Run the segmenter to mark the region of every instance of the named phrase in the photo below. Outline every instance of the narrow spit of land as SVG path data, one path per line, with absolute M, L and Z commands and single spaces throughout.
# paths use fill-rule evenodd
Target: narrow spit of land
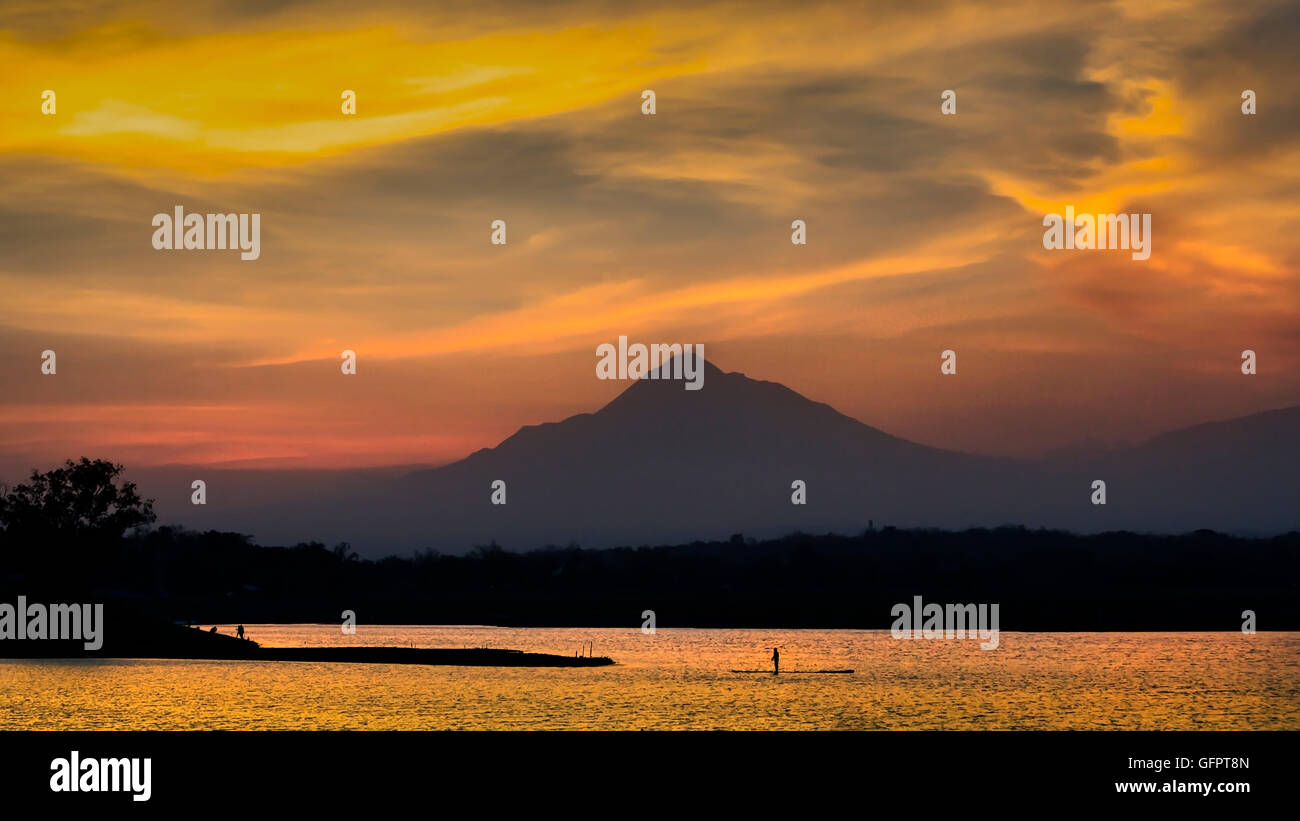
M 595 667 L 613 665 L 614 661 L 608 657 L 576 656 L 524 652 L 520 650 L 485 648 L 450 649 L 438 648 L 361 647 L 338 647 L 334 648 L 259 648 L 248 656 L 249 660 L 328 662 L 352 663 L 524 667 Z
M 0 658 L 126 658 L 382 664 L 513 667 L 601 667 L 615 664 L 609 657 L 548 654 L 496 648 L 427 648 L 368 646 L 344 647 L 264 647 L 255 641 L 183 626 L 160 623 L 152 619 L 128 618 L 112 623 L 116 630 L 106 630 L 107 636 L 101 648 L 91 651 L 77 640 L 7 641 L 0 645 Z

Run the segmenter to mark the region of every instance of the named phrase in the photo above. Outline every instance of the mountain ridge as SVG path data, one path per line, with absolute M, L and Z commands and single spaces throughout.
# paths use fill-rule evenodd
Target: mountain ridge
M 1108 452 L 1039 460 L 981 455 L 938 448 L 894 436 L 780 384 L 721 370 L 706 361 L 703 390 L 686 391 L 682 380 L 639 379 L 595 411 L 522 427 L 492 448 L 480 448 L 459 461 L 394 476 L 342 477 L 285 501 L 201 511 L 168 502 L 183 522 L 253 532 L 261 541 L 346 540 L 368 555 L 430 547 L 455 553 L 492 541 L 513 549 L 575 543 L 590 547 L 717 539 L 739 532 L 762 538 L 793 532 L 858 532 L 873 522 L 906 527 L 966 528 L 1017 525 L 1091 532 L 1120 529 L 1165 533 L 1208 528 L 1243 534 L 1276 533 L 1300 527 L 1295 501 L 1300 490 L 1300 405 L 1169 431 L 1136 446 Z M 1107 482 L 1107 504 L 1092 505 L 1092 482 Z M 491 504 L 493 482 L 506 482 L 506 505 Z M 806 482 L 806 505 L 792 504 L 793 482 Z

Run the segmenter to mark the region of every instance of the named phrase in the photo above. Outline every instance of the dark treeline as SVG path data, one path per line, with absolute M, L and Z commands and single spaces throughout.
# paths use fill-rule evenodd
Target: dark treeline
M 163 527 L 145 530 L 152 513 L 120 514 L 108 526 L 94 526 L 94 517 L 64 517 L 46 529 L 13 514 L 12 492 L 0 512 L 0 588 L 9 602 L 14 595 L 82 597 L 128 602 L 154 616 L 207 623 L 338 622 L 344 610 L 353 610 L 359 623 L 464 623 L 533 626 L 640 626 L 643 611 L 653 610 L 658 627 L 820 627 L 889 628 L 892 606 L 919 594 L 926 603 L 999 603 L 1002 630 L 1237 630 L 1243 609 L 1256 611 L 1259 630 L 1300 629 L 1300 532 L 1266 539 L 1237 538 L 1207 531 L 1165 537 L 1121 532 L 1085 536 L 1055 531 L 1003 528 L 960 531 L 869 529 L 855 536 L 799 534 L 758 542 L 738 534 L 727 541 L 591 550 L 569 545 L 515 553 L 495 545 L 479 546 L 463 557 L 429 552 L 374 561 L 359 559 L 347 544 L 262 547 L 242 534 Z M 148 506 L 126 495 L 124 505 Z
M 737 536 L 726 542 L 596 550 L 567 547 L 514 553 L 495 546 L 479 547 L 462 557 L 426 552 L 409 558 L 361 560 L 345 545 L 301 544 L 290 547 L 264 547 L 239 534 L 162 528 L 125 538 L 99 566 L 93 588 L 101 597 L 136 600 L 166 619 L 206 622 L 340 621 L 343 610 L 354 610 L 361 623 L 473 623 L 530 626 L 638 626 L 644 610 L 654 610 L 658 626 L 815 627 L 888 628 L 891 607 L 916 595 L 938 603 L 999 603 L 1003 629 L 1237 629 L 1243 609 L 1257 612 L 1260 629 L 1296 629 L 1300 624 L 1297 589 L 1300 533 L 1254 541 L 1204 531 L 1174 537 L 1113 533 L 1091 536 L 1013 528 L 961 532 L 883 529 L 852 536 L 793 534 L 784 538 L 757 542 Z M 61 587 L 61 576 L 41 574 L 39 588 Z

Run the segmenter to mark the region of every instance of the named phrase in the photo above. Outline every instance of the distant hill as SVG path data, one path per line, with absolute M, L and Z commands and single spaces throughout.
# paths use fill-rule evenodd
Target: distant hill
M 1246 534 L 1272 534 L 1300 527 L 1300 406 L 1176 431 L 1131 449 L 1094 456 L 1058 457 L 1037 461 L 992 458 L 936 449 L 889 435 L 777 384 L 707 366 L 703 391 L 686 391 L 680 381 L 642 379 L 596 412 L 523 428 L 499 444 L 450 465 L 396 476 L 385 472 L 298 472 L 292 474 L 210 471 L 208 508 L 188 505 L 188 483 L 167 482 L 169 497 L 159 496 L 161 520 L 252 533 L 263 543 L 346 540 L 369 556 L 429 547 L 455 553 L 492 540 L 512 550 L 575 542 L 589 548 L 725 538 L 736 532 L 762 538 L 793 531 L 860 532 L 870 521 L 902 527 L 1041 526 L 1087 532 L 1127 529 L 1149 532 L 1182 532 L 1203 528 Z M 1107 481 L 1107 505 L 1090 504 L 1092 480 Z M 507 505 L 490 504 L 491 482 L 506 481 Z M 807 483 L 807 505 L 790 504 L 794 480 Z
M 1204 527 L 1228 532 L 1270 534 L 1300 529 L 1300 407 L 1291 407 L 1224 421 L 1207 423 L 1163 434 L 1137 447 L 1085 462 L 1079 467 L 1110 477 L 1108 509 L 1121 525 L 1133 529 L 1168 531 Z

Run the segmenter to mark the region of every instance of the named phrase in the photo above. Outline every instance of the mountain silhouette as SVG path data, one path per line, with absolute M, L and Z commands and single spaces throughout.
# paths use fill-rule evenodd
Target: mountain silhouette
M 1300 407 L 1290 407 L 1223 421 L 1206 423 L 1160 435 L 1140 446 L 1083 462 L 1082 467 L 1114 478 L 1108 485 L 1110 512 L 1122 526 L 1135 530 L 1166 531 L 1206 528 L 1246 534 L 1268 535 L 1300 529 Z
M 1030 460 L 984 457 L 928 447 L 890 435 L 782 386 L 705 365 L 704 389 L 688 392 L 680 380 L 641 379 L 596 412 L 522 428 L 495 447 L 477 451 L 458 463 L 396 475 L 372 471 L 298 472 L 298 487 L 237 471 L 208 484 L 210 500 L 226 485 L 243 501 L 205 509 L 174 506 L 159 494 L 159 510 L 185 524 L 253 533 L 262 543 L 347 540 L 368 556 L 429 547 L 452 553 L 493 542 L 512 550 L 576 543 L 586 547 L 672 543 L 742 534 L 760 539 L 793 531 L 854 533 L 875 526 L 956 528 L 1019 525 L 1091 532 L 1125 529 L 1147 532 L 1178 532 L 1204 528 L 1247 534 L 1270 534 L 1300 528 L 1300 406 L 1163 434 L 1141 446 L 1107 454 Z M 1106 482 L 1106 505 L 1092 504 L 1094 479 Z M 491 504 L 492 484 L 505 481 L 506 505 Z M 792 504 L 793 482 L 805 482 L 807 504 Z

